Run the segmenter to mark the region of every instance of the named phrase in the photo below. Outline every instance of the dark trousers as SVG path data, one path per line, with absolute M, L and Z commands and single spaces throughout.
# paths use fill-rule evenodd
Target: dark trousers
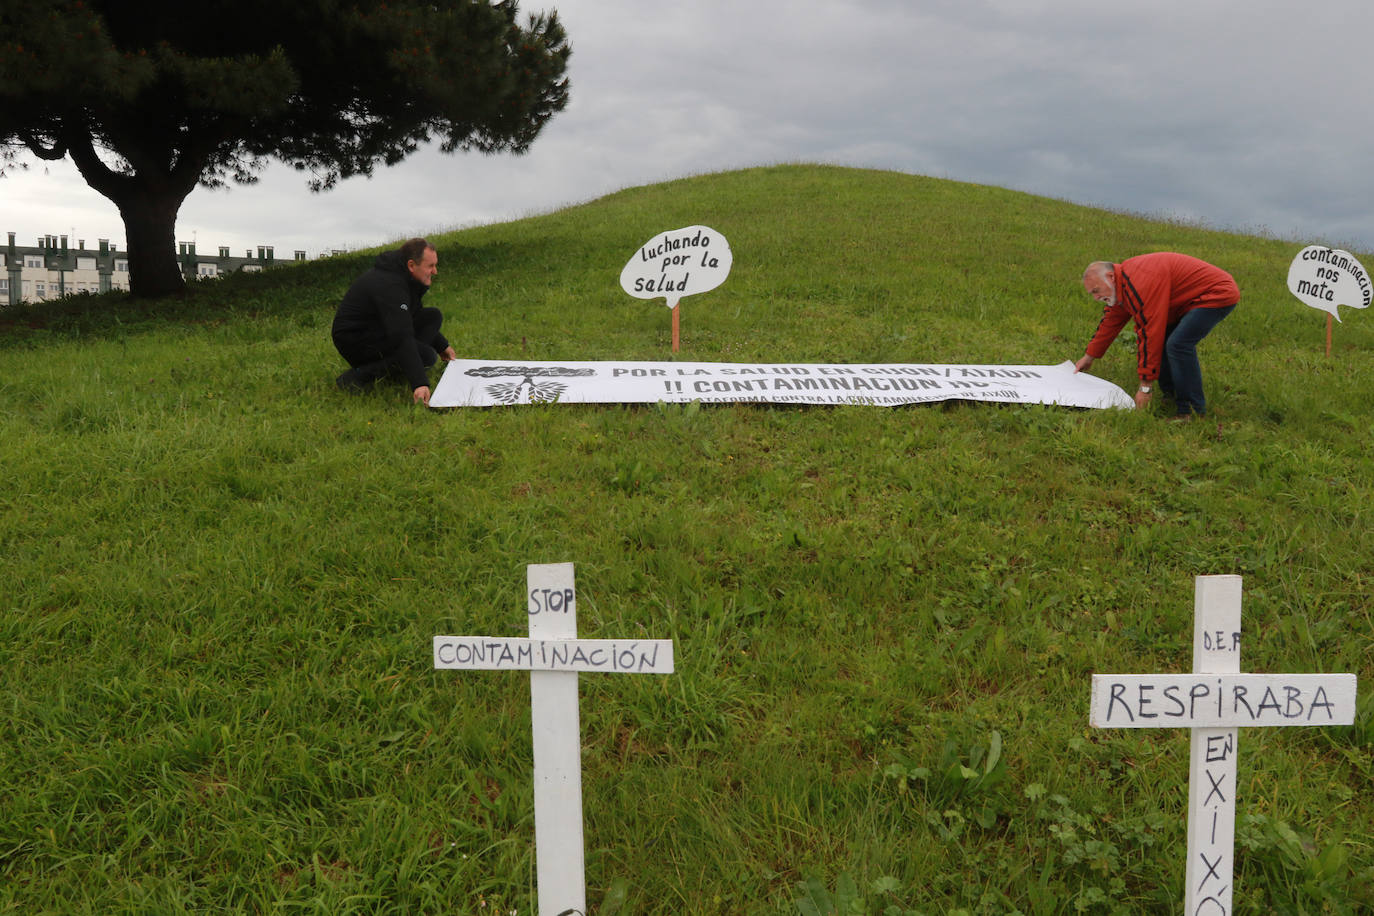
M 1233 306 L 1217 308 L 1195 308 L 1189 311 L 1174 325 L 1167 328 L 1164 352 L 1160 365 L 1159 386 L 1164 392 L 1173 394 L 1179 414 L 1204 414 L 1206 409 L 1200 364 L 1196 352 L 1197 344 L 1222 320 L 1234 310 Z
M 400 356 L 403 347 L 414 347 L 420 356 L 421 362 L 427 369 L 438 361 L 436 346 L 442 323 L 442 314 L 437 308 L 424 307 L 419 309 L 412 322 L 413 337 L 396 338 L 381 332 L 371 336 L 351 337 L 333 335 L 333 341 L 339 353 L 351 367 L 370 377 L 362 381 L 376 380 L 388 375 L 401 376 L 403 363 Z

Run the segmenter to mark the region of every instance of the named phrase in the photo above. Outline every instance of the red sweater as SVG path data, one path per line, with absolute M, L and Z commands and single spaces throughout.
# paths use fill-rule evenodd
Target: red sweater
M 1138 373 L 1142 383 L 1158 378 L 1167 329 L 1191 309 L 1224 307 L 1236 304 L 1240 297 L 1238 286 L 1230 274 L 1202 260 L 1178 253 L 1160 252 L 1133 257 L 1115 266 L 1116 304 L 1105 308 L 1102 320 L 1086 349 L 1086 354 L 1096 359 L 1102 357 L 1128 319 L 1133 319 L 1137 336 Z

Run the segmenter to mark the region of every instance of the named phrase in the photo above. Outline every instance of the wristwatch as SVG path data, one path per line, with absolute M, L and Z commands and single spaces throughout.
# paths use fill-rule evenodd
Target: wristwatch
M 1142 384 L 1139 388 L 1139 392 L 1147 394 L 1151 393 L 1151 386 L 1146 384 Z

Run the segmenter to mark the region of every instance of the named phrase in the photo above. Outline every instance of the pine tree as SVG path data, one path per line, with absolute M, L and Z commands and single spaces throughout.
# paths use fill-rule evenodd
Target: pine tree
M 378 163 L 395 164 L 432 139 L 445 151 L 525 152 L 549 118 L 567 105 L 569 43 L 555 13 L 530 16 L 522 27 L 515 0 L 431 0 L 424 2 L 357 0 L 239 0 L 227 5 L 151 0 L 129 3 L 106 0 L 0 0 L 0 166 L 18 164 L 28 154 L 50 161 L 70 156 L 88 184 L 115 204 L 124 220 L 132 293 L 154 298 L 180 292 L 185 285 L 176 261 L 175 223 L 181 204 L 194 188 L 252 182 L 270 157 L 308 173 L 311 190 L 326 190 L 341 178 L 369 174 Z

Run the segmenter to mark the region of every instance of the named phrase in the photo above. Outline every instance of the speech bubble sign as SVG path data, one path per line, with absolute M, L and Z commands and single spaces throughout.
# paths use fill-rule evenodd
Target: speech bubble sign
M 644 244 L 630 259 L 622 271 L 620 281 L 622 288 L 633 297 L 644 299 L 665 298 L 668 308 L 675 308 L 682 297 L 712 290 L 725 281 L 732 264 L 732 254 L 728 243 L 721 234 L 705 226 L 695 225 L 661 233 Z
M 1293 260 L 1288 275 L 1288 288 L 1304 304 L 1327 312 L 1339 321 L 1338 306 L 1343 305 L 1361 309 L 1369 306 L 1374 298 L 1374 288 L 1366 271 L 1354 256 L 1343 250 L 1313 245 L 1304 248 Z

